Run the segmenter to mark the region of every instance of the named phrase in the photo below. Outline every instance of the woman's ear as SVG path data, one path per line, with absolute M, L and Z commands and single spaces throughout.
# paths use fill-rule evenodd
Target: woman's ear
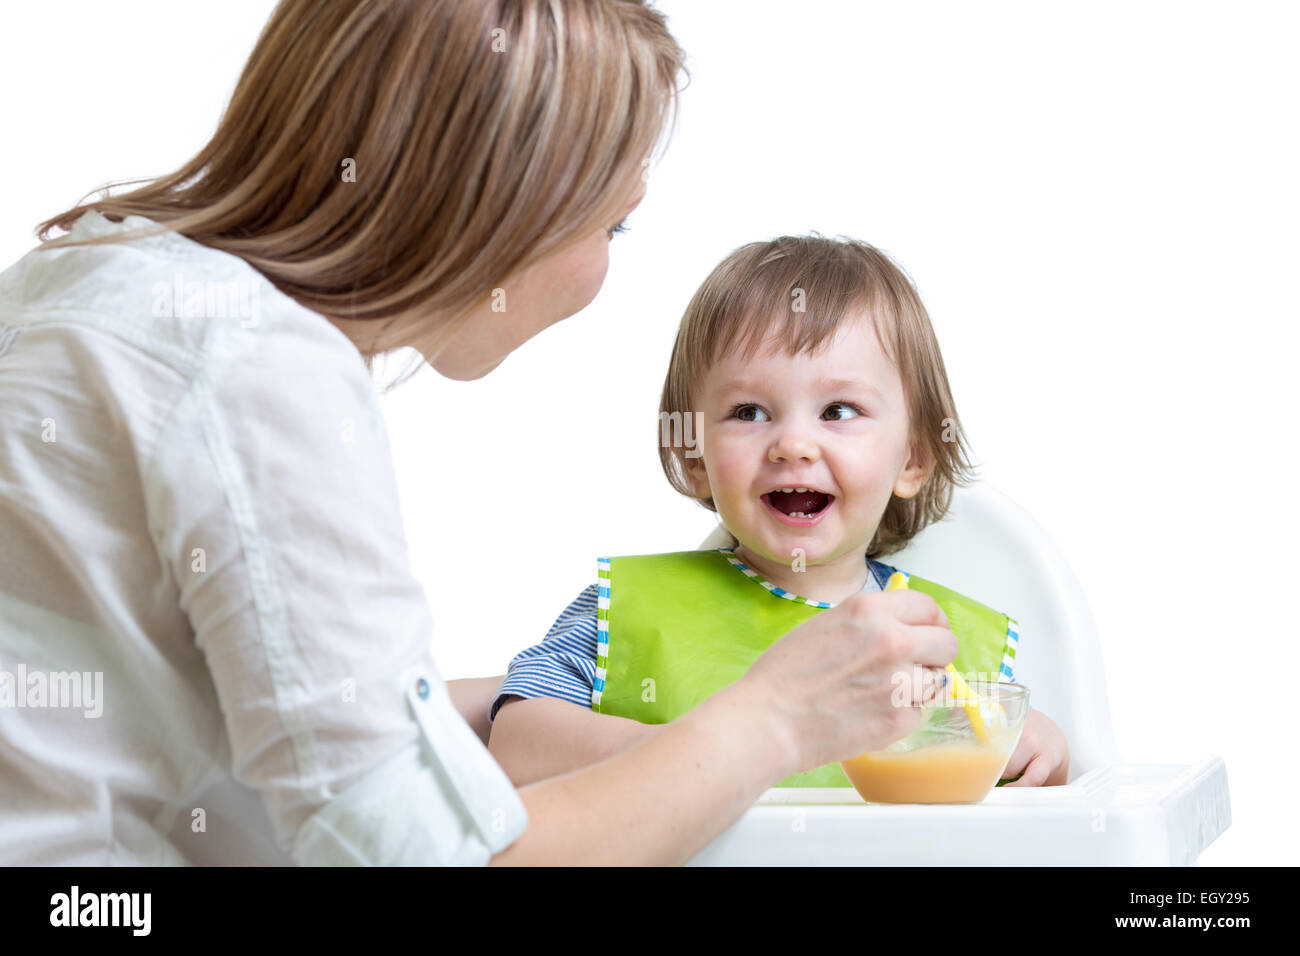
M 914 497 L 923 488 L 933 472 L 936 463 L 922 443 L 913 441 L 910 446 L 909 457 L 894 486 L 894 493 L 897 497 L 906 499 Z

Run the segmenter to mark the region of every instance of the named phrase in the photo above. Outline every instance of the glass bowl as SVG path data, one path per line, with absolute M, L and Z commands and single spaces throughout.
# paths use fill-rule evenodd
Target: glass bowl
M 977 709 L 987 739 L 980 740 L 965 707 L 970 702 L 955 699 L 950 685 L 934 702 L 921 707 L 921 721 L 912 733 L 881 750 L 866 752 L 839 764 L 863 800 L 872 803 L 977 803 L 984 799 L 1000 778 L 1019 739 L 1029 708 L 1029 689 L 1010 682 L 969 681 L 968 688 L 980 701 Z

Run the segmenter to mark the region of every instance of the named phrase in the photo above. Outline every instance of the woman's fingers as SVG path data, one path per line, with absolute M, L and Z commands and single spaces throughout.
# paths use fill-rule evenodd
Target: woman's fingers
M 945 626 L 918 626 L 911 628 L 910 632 L 914 639 L 913 660 L 916 664 L 927 667 L 943 669 L 955 658 L 959 650 L 959 644 L 954 634 Z
M 948 679 L 946 672 L 942 668 L 924 667 L 915 667 L 911 674 L 905 675 L 904 679 L 908 681 L 911 692 L 908 698 L 911 706 L 924 706 L 933 704 L 944 690 Z
M 890 592 L 855 595 L 854 613 L 861 616 L 864 623 L 874 616 L 902 624 L 907 635 L 906 662 L 935 667 L 944 667 L 956 657 L 959 647 L 956 637 L 952 634 L 946 614 L 933 598 L 921 592 L 904 590 Z
M 918 626 L 933 626 L 950 629 L 949 622 L 944 611 L 931 596 L 918 591 L 901 589 L 871 596 L 877 601 L 882 599 L 889 602 L 890 613 L 903 623 Z
M 919 693 L 914 696 L 913 706 L 923 706 L 933 702 L 942 687 L 942 671 L 934 668 L 927 667 L 917 669 L 921 675 Z

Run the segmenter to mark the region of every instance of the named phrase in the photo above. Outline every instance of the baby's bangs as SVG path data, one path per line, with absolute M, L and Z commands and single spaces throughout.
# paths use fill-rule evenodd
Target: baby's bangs
M 827 281 L 824 275 L 791 279 L 783 276 L 776 282 L 762 281 L 768 277 L 756 276 L 742 302 L 734 302 L 714 316 L 713 345 L 709 359 L 710 367 L 724 355 L 738 355 L 746 362 L 753 360 L 767 339 L 774 336 L 789 357 L 814 354 L 828 347 L 845 324 L 864 317 L 871 323 L 882 351 L 891 363 L 897 366 L 897 310 L 891 298 L 879 283 L 863 283 L 860 269 L 855 275 L 832 277 L 841 281 Z

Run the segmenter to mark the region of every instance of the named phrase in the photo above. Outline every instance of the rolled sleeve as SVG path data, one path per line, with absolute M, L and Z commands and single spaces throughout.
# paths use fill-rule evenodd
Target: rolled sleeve
M 232 776 L 261 794 L 281 848 L 304 864 L 482 863 L 517 839 L 527 824 L 524 808 L 505 774 L 453 706 L 431 656 L 432 619 L 423 588 L 410 570 L 388 443 L 372 382 L 355 349 L 326 319 L 304 311 L 294 322 L 238 332 L 192 386 L 158 440 L 147 485 L 153 530 L 162 563 L 175 578 L 182 607 L 209 672 L 228 736 Z
M 301 863 L 317 865 L 355 864 L 412 865 L 483 865 L 519 837 L 527 827 L 526 812 L 511 782 L 455 709 L 444 684 L 431 668 L 408 671 L 404 695 L 421 729 L 421 743 L 403 748 L 309 818 L 299 831 L 291 854 Z
M 489 719 L 493 720 L 506 697 L 514 695 L 525 698 L 552 697 L 590 708 L 595 681 L 597 633 L 597 585 L 593 584 L 584 590 L 560 615 L 541 644 L 526 649 L 514 657 L 508 667 L 506 676 L 492 702 Z

